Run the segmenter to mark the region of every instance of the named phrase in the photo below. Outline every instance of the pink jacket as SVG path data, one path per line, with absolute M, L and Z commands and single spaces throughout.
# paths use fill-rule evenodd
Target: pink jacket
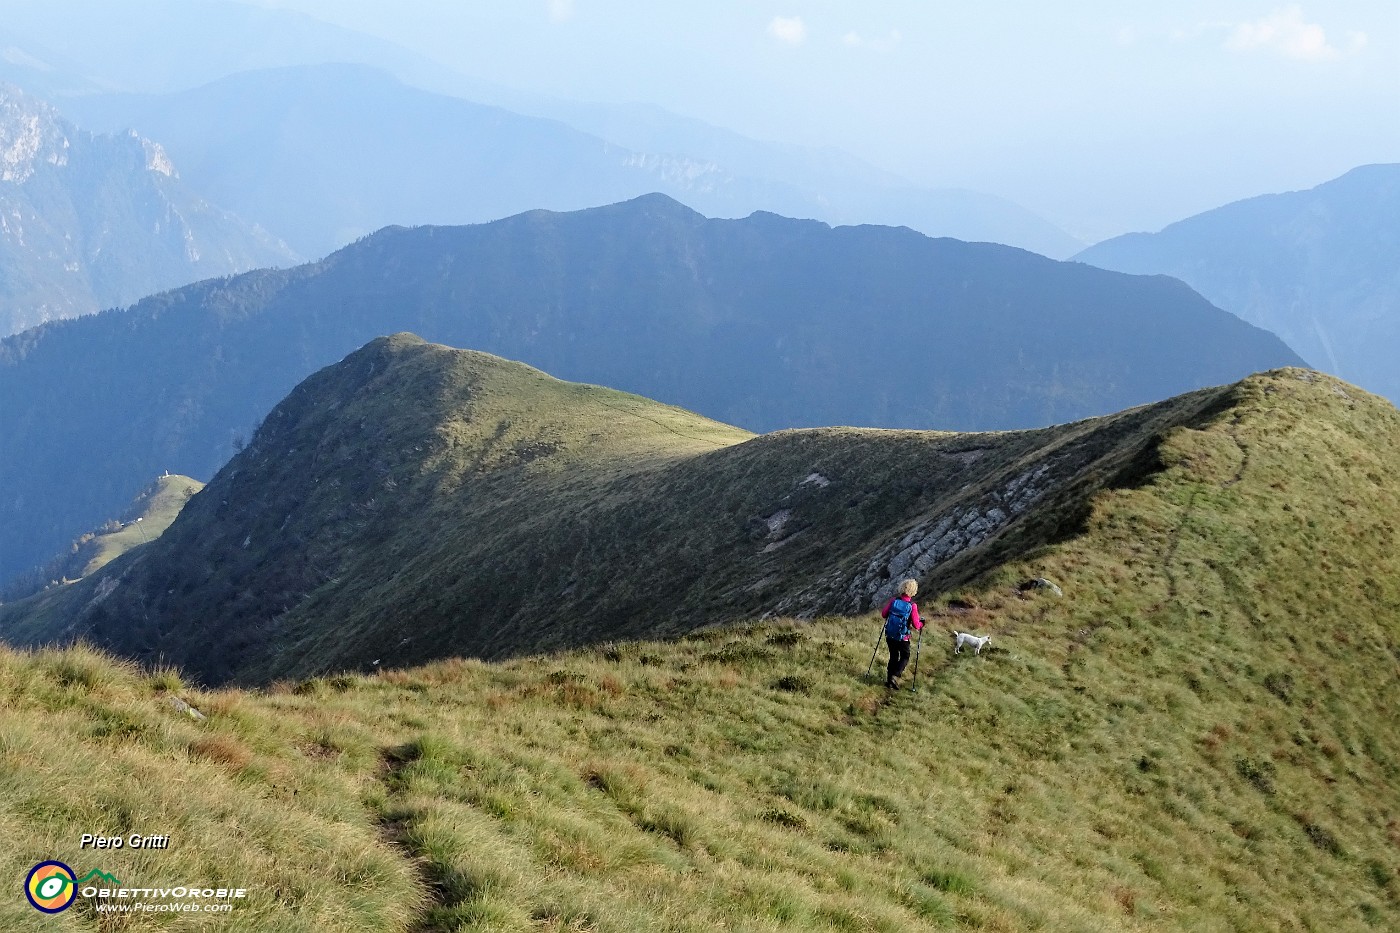
M 923 624 L 920 618 L 919 611 L 916 603 L 910 598 L 912 609 L 910 621 L 912 628 L 916 630 L 921 630 Z M 892 605 L 895 600 L 903 597 L 897 595 L 889 600 L 881 611 L 881 617 L 887 619 Z M 909 640 L 907 634 L 904 640 Z

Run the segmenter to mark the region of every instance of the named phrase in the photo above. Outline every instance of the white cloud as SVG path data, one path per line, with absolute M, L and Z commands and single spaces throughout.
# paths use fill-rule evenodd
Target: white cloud
M 886 37 L 867 38 L 854 31 L 846 33 L 841 40 L 847 47 L 868 49 L 876 51 L 886 51 L 894 47 L 901 41 L 902 37 L 898 30 L 891 30 Z
M 1330 42 L 1323 27 L 1306 21 L 1299 5 L 1289 5 L 1275 10 L 1259 20 L 1234 24 L 1224 46 L 1232 51 L 1247 52 L 1269 50 L 1297 60 L 1313 62 L 1327 61 L 1339 57 L 1343 52 Z M 1364 33 L 1352 32 L 1348 51 L 1358 51 L 1366 44 L 1367 38 Z
M 548 13 L 551 21 L 558 22 L 563 22 L 571 19 L 574 13 L 574 4 L 573 0 L 548 0 Z
M 772 19 L 767 28 L 768 35 L 783 43 L 796 46 L 806 41 L 807 34 L 805 25 L 800 17 L 785 17 L 777 16 Z

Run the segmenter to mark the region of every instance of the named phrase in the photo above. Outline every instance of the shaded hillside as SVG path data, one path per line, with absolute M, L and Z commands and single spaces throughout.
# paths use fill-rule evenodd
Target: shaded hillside
M 757 437 L 631 395 L 560 382 L 522 365 L 401 335 L 376 341 L 298 387 L 160 540 L 88 581 L 10 608 L 0 618 L 0 633 L 13 642 L 37 644 L 81 638 L 145 660 L 162 657 L 209 681 L 253 681 L 464 654 L 494 657 L 622 638 L 652 637 L 764 614 L 803 615 L 867 610 L 911 572 L 943 587 L 1074 530 L 1093 491 L 1140 472 L 1162 432 L 1198 422 L 1229 403 L 1228 390 L 1212 389 L 1112 417 L 1039 431 L 975 435 L 835 429 L 792 431 Z
M 953 609 L 926 582 L 919 693 L 893 693 L 861 679 L 878 626 L 873 617 L 786 620 L 499 663 L 449 660 L 422 668 L 310 679 L 261 691 L 191 691 L 172 670 L 143 673 L 83 650 L 0 655 L 0 774 L 9 843 L 0 855 L 11 878 L 50 857 L 87 871 L 74 826 L 145 825 L 179 834 L 169 852 L 107 851 L 100 866 L 137 884 L 247 882 L 250 897 L 225 916 L 154 914 L 148 928 L 232 931 L 661 930 L 1071 930 L 1376 930 L 1400 927 L 1400 736 L 1396 668 L 1400 652 L 1400 415 L 1393 407 L 1328 377 L 1287 369 L 1214 393 L 1219 411 L 1173 430 L 1114 487 L 1095 494 L 1081 532 L 960 586 Z M 19 898 L 0 899 L 0 927 L 36 930 L 41 919 Z M 992 635 L 981 657 L 951 655 L 950 627 Z M 1043 574 L 1063 584 L 1064 597 L 1017 593 L 1016 582 Z M 83 901 L 61 918 L 73 930 L 108 929 Z M 205 712 L 201 722 L 178 710 L 176 696 Z
M 575 210 L 654 192 L 667 193 L 709 216 L 740 217 L 759 210 L 832 222 L 907 225 L 931 235 L 1003 242 L 1063 259 L 1084 245 L 1027 210 L 1002 199 L 970 191 L 921 189 L 846 157 L 755 141 L 651 108 L 646 122 L 635 109 L 562 104 L 543 108 L 565 120 L 546 119 L 409 86 L 371 67 L 327 64 L 234 74 L 202 87 L 159 95 L 82 95 L 66 103 L 91 128 L 112 132 L 133 128 L 165 144 L 193 182 L 223 204 L 265 225 L 307 255 L 322 255 L 387 224 L 459 224 L 486 221 L 537 208 Z
M 1075 257 L 1094 265 L 1126 272 L 1166 274 L 1181 279 L 1219 306 L 1278 335 L 1311 364 L 1395 400 L 1400 400 L 1400 371 L 1394 363 L 1400 352 L 1400 164 L 1363 166 L 1313 189 L 1248 199 L 1178 222 L 1155 234 L 1132 234 L 1100 243 Z
M 204 484 L 185 476 L 164 475 L 148 485 L 119 516 L 75 539 L 67 550 L 36 570 L 11 580 L 0 589 L 0 603 L 22 599 L 47 587 L 72 583 L 100 569 L 112 560 L 131 549 L 159 537 L 173 521 L 185 504 Z
M 205 278 L 293 261 L 296 256 L 272 236 L 203 200 L 182 181 L 174 165 L 159 146 L 134 134 L 94 135 L 66 123 L 52 108 L 5 85 L 0 85 L 0 284 L 0 336 L 46 321 L 85 314 L 129 303 L 151 293 Z
M 0 437 L 15 439 L 0 451 L 0 542 L 0 579 L 32 566 L 117 509 L 151 476 L 166 469 L 199 478 L 211 477 L 270 408 L 306 376 L 381 334 L 409 329 L 435 341 L 497 353 L 571 379 L 615 386 L 754 430 L 820 425 L 963 429 L 1032 427 L 1105 413 L 1299 360 L 1274 337 L 1237 321 L 1173 280 L 1124 276 L 997 246 L 930 239 L 908 230 L 876 227 L 837 228 L 760 213 L 741 221 L 708 220 L 662 195 L 566 215 L 536 212 L 473 228 L 387 229 L 314 265 L 199 284 L 142 302 L 128 311 L 34 330 L 0 344 Z

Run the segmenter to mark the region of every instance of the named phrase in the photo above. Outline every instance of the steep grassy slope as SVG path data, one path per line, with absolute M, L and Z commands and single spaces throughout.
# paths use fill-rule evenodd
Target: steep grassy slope
M 468 654 L 489 657 L 631 637 L 654 637 L 764 614 L 814 614 L 866 610 L 911 572 L 943 586 L 1073 530 L 1092 491 L 1141 470 L 1155 438 L 1170 428 L 1197 423 L 1228 402 L 1226 389 L 1207 390 L 1123 414 L 1040 431 L 971 435 L 841 429 L 794 431 L 759 437 L 621 392 L 559 382 L 530 367 L 401 336 L 381 339 L 308 380 L 271 414 L 249 444 L 188 507 L 161 540 L 75 586 L 2 611 L 0 631 L 11 642 L 37 644 L 82 637 L 138 658 L 166 658 L 209 682 L 254 681 Z
M 169 527 L 185 504 L 204 484 L 189 477 L 166 474 L 149 484 L 120 515 L 74 540 L 67 552 L 56 557 L 35 571 L 17 578 L 0 588 L 0 603 L 21 599 L 49 586 L 71 583 L 90 575 L 133 548 L 157 538 Z
M 1300 360 L 1275 338 L 1215 308 L 1177 282 L 1110 273 L 993 245 L 929 239 L 906 229 L 827 226 L 762 214 L 736 221 L 710 220 L 660 195 L 564 216 L 540 211 L 477 227 L 388 229 L 310 266 L 204 283 L 147 300 L 129 310 L 48 326 L 0 342 L 0 489 L 0 579 L 24 571 L 124 505 L 146 481 L 166 469 L 205 480 L 227 461 L 242 438 L 301 380 L 378 336 L 408 329 L 431 340 L 519 359 L 559 376 L 635 392 L 752 430 L 825 425 L 978 430 L 1033 427 L 1107 413 Z
M 1250 379 L 1229 391 L 1229 404 L 1192 426 L 1172 429 L 1128 484 L 1098 492 L 1081 533 L 983 575 L 923 608 L 934 617 L 921 651 L 920 692 L 891 694 L 861 679 L 878 626 L 869 615 L 711 630 L 678 641 L 629 643 L 497 663 L 452 660 L 413 670 L 314 679 L 261 691 L 189 691 L 169 670 L 146 676 L 81 651 L 0 655 L 5 872 L 17 878 L 44 857 L 141 883 L 245 881 L 251 897 L 227 916 L 182 918 L 180 929 L 211 930 L 902 930 L 1378 930 L 1400 925 L 1400 725 L 1395 718 L 1400 632 L 1400 413 L 1330 378 L 1292 370 Z M 166 853 L 81 853 L 76 837 L 87 828 L 172 833 Z M 108 929 L 84 901 L 55 921 L 12 898 L 0 902 L 4 929 Z M 940 629 L 955 626 L 993 635 L 981 657 L 954 657 Z M 1063 598 L 1019 592 L 1015 583 L 1038 574 L 1063 584 Z M 169 707 L 174 691 L 210 715 L 198 724 Z M 171 915 L 156 915 L 142 929 L 176 929 Z

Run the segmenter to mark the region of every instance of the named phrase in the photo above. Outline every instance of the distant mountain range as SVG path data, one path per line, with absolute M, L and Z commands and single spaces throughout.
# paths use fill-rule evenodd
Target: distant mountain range
M 1169 274 L 1184 281 L 1219 306 L 1273 332 L 1314 365 L 1400 402 L 1400 239 L 1400 163 L 1362 166 L 1313 189 L 1251 198 L 1178 222 L 1155 234 L 1135 233 L 1105 241 L 1075 256 L 1080 261 L 1123 272 Z
M 759 438 L 686 412 L 612 390 L 559 382 L 529 367 L 400 335 L 379 340 L 308 379 L 271 412 L 251 441 L 184 510 L 166 534 L 90 579 L 0 612 L 0 633 L 13 644 L 85 641 L 146 661 L 174 662 L 206 682 L 261 682 L 385 664 L 392 667 L 460 654 L 493 657 L 626 638 L 653 638 L 769 612 L 803 616 L 868 611 L 910 573 L 939 588 L 975 575 L 996 560 L 1048 543 L 1084 520 L 1090 494 L 1137 477 L 1157 438 L 1216 415 L 1233 393 L 1220 387 L 1110 417 L 1040 431 L 977 435 L 832 429 L 786 432 Z
M 331 215 L 353 223 L 325 224 L 313 238 L 274 217 L 294 218 L 290 210 L 251 216 L 308 255 L 321 255 L 387 223 L 462 223 L 494 219 L 531 208 L 573 209 L 661 190 L 712 216 L 744 216 L 759 209 L 831 222 L 906 225 L 931 235 L 1007 243 L 1063 259 L 1084 245 L 1027 209 L 992 195 L 953 188 L 923 188 L 841 152 L 760 141 L 649 105 L 588 103 L 523 92 L 465 76 L 400 46 L 292 12 L 213 0 L 194 4 L 179 0 L 12 0 L 0 37 L 0 76 L 41 93 L 68 94 L 57 104 L 91 128 L 110 132 L 135 128 L 170 147 L 178 163 L 239 175 L 239 165 L 215 163 L 237 157 L 264 164 L 279 146 L 304 159 L 317 136 L 332 150 L 353 138 L 356 153 L 310 151 L 311 163 L 352 184 L 328 204 Z M 419 147 L 396 135 L 408 127 L 423 138 L 462 150 L 461 173 L 434 172 L 442 157 L 429 152 L 423 182 L 439 181 L 448 198 L 425 214 L 411 192 L 418 183 L 388 156 L 398 151 L 414 166 Z M 304 166 L 281 169 L 247 197 L 275 203 L 279 194 L 297 205 L 334 193 Z M 520 171 L 474 177 L 473 151 L 493 145 L 514 162 L 516 153 L 544 135 L 560 145 L 557 153 L 526 153 Z M 303 67 L 355 62 L 391 74 L 416 90 L 385 91 L 378 80 L 331 70 L 347 80 L 342 88 L 300 72 Z M 511 111 L 494 123 L 465 111 L 472 134 L 457 131 L 426 91 Z M 281 83 L 273 91 L 289 100 L 263 108 L 236 88 L 252 91 Z M 355 172 L 350 156 L 387 159 L 387 175 Z M 532 129 L 530 117 L 562 122 L 589 139 L 572 138 L 559 127 Z M 310 193 L 280 182 L 300 170 L 311 183 Z M 358 218 L 385 198 L 396 211 Z M 203 109 L 189 91 L 214 82 L 221 86 L 205 92 Z M 144 100 L 103 97 L 101 91 L 154 95 Z M 267 70 L 271 75 L 243 76 L 233 86 L 222 83 L 235 73 Z M 604 140 L 609 146 L 603 166 L 595 165 L 596 149 Z M 573 181 L 565 199 L 551 173 Z M 299 140 L 294 123 L 278 123 L 279 117 L 307 120 Z M 465 185 L 495 189 L 466 197 Z M 226 121 L 248 132 L 236 136 L 221 125 Z M 149 37 L 157 32 L 169 39 L 155 47 Z M 401 205 L 391 199 L 395 190 L 408 195 Z
M 227 0 L 6 0 L 0 39 L 10 51 L 0 58 L 0 77 L 23 84 L 24 78 L 76 84 L 79 91 L 163 93 L 193 88 L 238 72 L 332 62 L 362 63 L 384 69 L 417 86 L 454 93 L 464 88 L 476 94 L 503 90 L 469 78 L 403 46 L 290 10 Z
M 674 173 L 673 189 L 696 183 L 676 160 L 651 161 L 564 125 L 415 89 L 364 66 L 329 65 L 243 73 L 194 90 L 166 95 L 79 98 L 67 103 L 87 125 L 109 128 L 136 127 L 162 141 L 201 188 L 242 214 L 256 218 L 307 256 L 320 256 L 387 225 L 453 224 L 489 221 L 535 208 L 574 210 L 614 202 L 667 186 L 667 173 Z M 713 185 L 743 184 L 721 173 Z
M 1051 260 L 1009 247 L 931 239 L 903 228 L 828 226 L 761 213 L 740 221 L 707 219 L 662 195 L 568 215 L 538 211 L 475 227 L 388 229 L 311 265 L 206 282 L 145 300 L 129 310 L 46 326 L 0 342 L 0 435 L 10 440 L 0 454 L 0 578 L 28 568 L 122 506 L 149 477 L 168 470 L 204 480 L 222 465 L 270 408 L 302 378 L 379 334 L 411 329 L 432 340 L 499 353 L 571 379 L 617 386 L 754 430 L 837 424 L 946 429 L 1020 429 L 1100 414 L 1301 360 L 1273 336 L 1225 314 L 1173 279 L 1128 276 Z
M 0 86 L 0 336 L 35 324 L 126 304 L 153 292 L 210 277 L 296 261 L 296 255 L 274 237 L 205 201 L 183 181 L 162 147 L 133 133 L 96 136 L 69 125 L 51 107 L 10 87 Z
M 536 208 L 572 211 L 659 190 L 710 216 L 739 218 L 757 210 L 840 223 L 862 222 L 907 225 L 931 234 L 1010 243 L 1063 259 L 1081 245 L 1053 226 L 1010 202 L 970 191 L 921 189 L 839 154 L 761 143 L 647 108 L 557 107 L 556 112 L 580 118 L 594 132 L 583 132 L 565 123 L 420 90 L 364 65 L 319 65 L 241 73 L 192 90 L 160 95 L 88 95 L 65 100 L 65 107 L 92 128 L 116 132 L 132 126 L 165 144 L 193 183 L 215 200 L 265 225 L 306 255 L 321 255 L 387 224 L 458 224 L 491 220 Z M 611 136 L 624 137 L 633 145 L 618 145 Z

